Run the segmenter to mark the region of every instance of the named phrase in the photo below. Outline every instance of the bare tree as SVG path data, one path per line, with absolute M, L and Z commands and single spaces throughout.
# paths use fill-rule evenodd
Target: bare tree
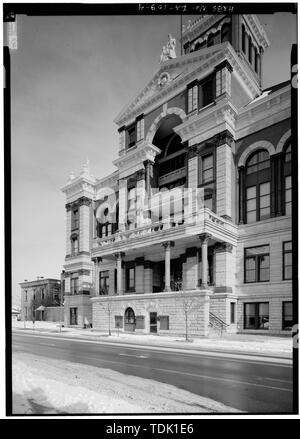
M 113 309 L 113 301 L 112 301 L 110 296 L 107 296 L 107 301 L 102 303 L 102 302 L 99 303 L 101 307 L 107 315 L 108 317 L 108 335 L 111 336 L 111 317 Z
M 178 301 L 182 310 L 184 314 L 185 322 L 185 340 L 187 341 L 189 340 L 189 336 L 188 332 L 189 326 L 190 317 L 197 305 L 197 302 L 194 297 L 187 296 L 184 291 L 181 290 L 177 293 L 179 293 L 179 301 Z

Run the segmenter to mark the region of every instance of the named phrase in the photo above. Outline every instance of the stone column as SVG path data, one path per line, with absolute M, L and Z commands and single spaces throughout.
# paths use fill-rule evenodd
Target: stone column
M 119 182 L 119 231 L 121 232 L 125 230 L 125 224 L 127 224 L 127 180 L 125 179 L 120 179 Z
M 120 252 L 117 252 L 115 256 L 117 260 L 117 294 L 119 295 L 123 295 L 124 292 L 123 287 L 123 279 L 122 260 L 123 256 L 124 258 L 124 253 Z
M 165 287 L 164 291 L 171 291 L 170 278 L 170 271 L 171 251 L 171 247 L 175 246 L 173 241 L 168 241 L 163 243 L 162 244 L 165 249 Z
M 216 178 L 217 182 L 216 195 L 216 213 L 221 216 L 227 219 L 231 220 L 232 216 L 232 180 L 233 158 L 231 147 L 233 140 L 232 135 L 228 131 L 224 131 L 217 136 L 216 163 Z
M 208 267 L 208 259 L 207 257 L 208 251 L 207 252 L 208 242 L 211 237 L 212 236 L 206 233 L 205 233 L 198 236 L 201 242 L 201 253 L 202 279 L 202 288 L 207 288 Z
M 144 163 L 145 168 L 146 172 L 146 191 L 149 198 L 151 194 L 151 178 L 153 175 L 153 165 L 154 163 L 150 160 L 146 160 Z

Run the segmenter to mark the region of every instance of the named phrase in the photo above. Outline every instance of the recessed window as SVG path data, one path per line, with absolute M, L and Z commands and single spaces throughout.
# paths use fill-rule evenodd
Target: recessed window
M 202 157 L 202 183 L 206 183 L 212 181 L 214 178 L 214 169 L 213 158 L 213 154 L 209 154 L 209 155 Z
M 198 86 L 197 84 L 188 88 L 188 111 L 189 113 L 193 111 L 198 109 Z
M 242 24 L 242 50 L 245 54 L 246 52 L 246 41 L 247 35 L 246 37 L 246 32 L 244 24 Z
M 138 142 L 144 138 L 144 118 L 141 118 L 137 120 L 136 125 L 136 141 Z
M 128 131 L 128 148 L 130 148 L 134 146 L 136 142 L 136 130 L 134 125 L 133 127 L 129 128 Z
M 252 40 L 250 36 L 249 35 L 248 44 L 248 58 L 250 65 L 252 62 Z
M 269 330 L 269 303 L 261 302 L 263 303 L 244 303 L 244 329 L 250 329 Z
M 126 289 L 127 291 L 134 290 L 135 288 L 135 267 L 131 267 L 126 269 Z
M 283 302 L 282 305 L 282 329 L 285 330 L 291 330 L 293 325 L 293 319 L 292 306 L 292 302 L 290 301 L 286 302 Z
M 199 108 L 202 108 L 208 105 L 214 101 L 214 81 L 212 76 L 203 81 L 199 86 Z
M 235 308 L 236 304 L 235 302 L 231 302 L 230 305 L 230 323 L 233 324 L 235 323 Z
M 210 33 L 207 39 L 207 47 L 210 47 L 214 45 L 214 35 L 211 33 Z
M 28 293 L 29 292 L 25 291 L 25 301 L 28 301 Z
M 72 255 L 76 255 L 78 254 L 79 246 L 78 238 L 77 237 L 73 237 L 72 239 L 71 237 L 71 251 Z
M 132 308 L 127 308 L 125 312 L 125 323 L 128 324 L 134 324 L 135 322 L 135 314 Z
M 244 265 L 245 275 L 244 283 L 265 282 L 269 281 L 270 260 L 269 254 L 269 245 L 261 246 L 247 248 L 245 250 Z
M 78 294 L 78 277 L 73 277 L 75 278 L 71 278 L 71 294 L 75 294 L 74 295 Z
M 102 295 L 107 295 L 109 290 L 109 271 L 107 270 L 105 271 L 101 271 L 99 274 L 99 294 Z
M 245 176 L 245 219 L 246 223 L 251 223 L 269 218 L 271 214 L 271 203 L 270 162 L 269 153 L 264 150 L 260 150 L 250 156 L 246 163 Z
M 72 209 L 72 230 L 78 229 L 79 225 L 79 211 L 78 209 L 74 209 L 73 211 Z
M 291 280 L 292 278 L 292 241 L 286 241 L 288 242 L 283 242 L 283 280 Z

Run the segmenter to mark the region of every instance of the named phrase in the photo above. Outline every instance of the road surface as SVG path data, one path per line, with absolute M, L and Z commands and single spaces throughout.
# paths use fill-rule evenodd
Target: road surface
M 252 413 L 292 413 L 292 366 L 288 364 L 283 364 L 272 362 L 245 355 L 233 355 L 229 353 L 217 354 L 204 352 L 194 353 L 186 351 L 177 352 L 166 348 L 145 347 L 137 345 L 133 347 L 97 342 L 37 335 L 13 333 L 12 342 L 13 351 L 25 352 L 52 358 L 65 360 L 103 368 L 108 368 L 122 373 L 150 379 L 176 386 L 202 396 L 210 398 L 240 410 Z

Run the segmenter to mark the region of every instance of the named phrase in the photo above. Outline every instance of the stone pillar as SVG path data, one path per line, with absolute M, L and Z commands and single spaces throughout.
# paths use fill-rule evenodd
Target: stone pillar
M 79 210 L 79 251 L 89 253 L 90 251 L 91 238 L 92 234 L 91 221 L 91 217 L 92 213 L 91 206 L 92 200 L 86 197 L 81 197 L 78 202 Z
M 71 238 L 70 240 L 71 234 L 71 204 L 69 203 L 67 204 L 66 205 L 66 255 L 70 255 L 71 253 Z
M 145 196 L 145 191 L 146 187 L 145 176 L 145 171 L 146 170 L 142 169 L 136 173 L 136 177 L 137 183 L 136 188 L 137 194 L 136 213 L 137 227 L 141 227 L 145 225 L 144 222 L 144 218 Z
M 218 135 L 217 143 L 216 158 L 216 213 L 219 215 L 231 220 L 232 216 L 232 179 L 233 159 L 231 147 L 232 139 L 233 141 L 231 134 L 227 131 L 226 131 Z
M 153 165 L 154 163 L 150 160 L 146 160 L 144 163 L 146 174 L 146 182 L 145 186 L 146 192 L 149 198 L 151 195 L 151 179 L 153 175 Z
M 207 288 L 208 270 L 208 260 L 207 256 L 208 252 L 207 246 L 208 248 L 208 242 L 211 237 L 211 235 L 205 233 L 198 236 L 201 242 L 201 265 L 202 271 L 201 275 L 202 281 L 202 288 Z
M 198 286 L 198 250 L 195 246 L 191 248 L 187 248 L 186 251 L 186 277 L 185 281 L 186 281 L 185 285 L 186 289 L 191 290 L 196 289 Z
M 122 258 L 124 257 L 124 253 L 120 252 L 119 252 L 114 256 L 116 256 L 117 262 L 117 294 L 119 295 L 123 295 L 124 293 L 123 281 L 123 277 Z
M 170 272 L 171 252 L 171 247 L 175 246 L 173 241 L 168 241 L 163 243 L 162 244 L 165 249 L 165 287 L 164 291 L 171 291 L 170 278 Z
M 127 180 L 125 179 L 120 179 L 119 182 L 119 231 L 121 232 L 125 230 L 125 225 L 127 222 Z
M 150 261 L 144 261 L 144 290 L 145 294 L 148 294 L 153 292 L 153 273 L 152 262 Z
M 232 253 L 233 246 L 228 243 L 217 243 L 215 247 L 216 276 L 215 283 L 217 293 L 219 288 L 226 288 L 226 290 L 220 292 L 232 292 L 233 277 L 234 269 L 235 265 L 233 260 Z

